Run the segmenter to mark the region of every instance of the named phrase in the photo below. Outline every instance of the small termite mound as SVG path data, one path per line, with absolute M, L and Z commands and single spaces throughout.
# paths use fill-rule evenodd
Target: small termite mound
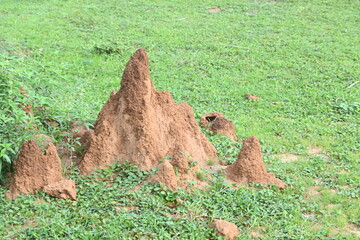
M 17 158 L 14 163 L 15 173 L 9 178 L 9 188 L 10 192 L 6 196 L 11 199 L 16 197 L 20 194 L 32 194 L 39 190 L 43 190 L 47 185 L 56 183 L 64 180 L 62 176 L 62 171 L 61 162 L 56 150 L 56 147 L 50 142 L 50 138 L 44 135 L 37 135 L 36 139 L 32 139 L 24 143 Z M 62 196 L 55 196 L 58 197 Z
M 229 240 L 234 239 L 239 235 L 239 230 L 235 224 L 224 220 L 216 219 L 210 225 L 211 228 L 214 228 L 217 234 L 217 235 Z
M 220 112 L 214 112 L 212 113 L 208 113 L 203 115 L 200 120 L 200 125 L 205 128 L 217 134 L 225 135 L 234 141 L 237 139 L 236 134 L 235 126 L 231 121 L 226 119 Z
M 279 179 L 275 177 L 273 173 L 268 173 L 263 162 L 262 157 L 261 151 L 260 144 L 258 140 L 254 135 L 244 140 L 242 149 L 238 155 L 238 159 L 231 165 L 228 166 L 225 171 L 227 178 L 235 182 L 246 184 L 250 183 L 271 184 L 276 184 L 279 188 L 283 188 L 287 185 Z
M 162 185 L 166 186 L 170 189 L 175 190 L 178 188 L 177 178 L 173 167 L 170 162 L 166 160 L 163 163 L 159 164 L 157 173 L 153 176 L 152 180 L 161 184 Z
M 158 169 L 157 173 L 150 178 L 149 181 L 154 182 L 160 183 L 162 185 L 167 187 L 172 190 L 175 190 L 179 188 L 186 189 L 206 189 L 211 178 L 209 173 L 209 166 L 205 166 L 200 164 L 201 163 L 182 154 L 178 154 L 170 159 L 165 160 L 159 164 L 156 168 Z

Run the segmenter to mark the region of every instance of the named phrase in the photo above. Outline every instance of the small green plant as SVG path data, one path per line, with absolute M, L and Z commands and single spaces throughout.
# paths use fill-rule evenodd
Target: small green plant
M 126 188 L 135 186 L 136 185 L 141 183 L 148 175 L 152 174 L 154 170 L 148 171 L 142 171 L 137 169 L 133 164 L 126 162 L 125 163 L 121 163 L 117 164 L 112 167 L 114 173 L 116 173 L 114 182 L 121 186 Z
M 356 115 L 360 114 L 360 103 L 358 102 L 348 103 L 343 101 L 339 101 L 341 102 L 338 102 L 333 106 L 334 112 L 338 114 L 340 119 L 343 119 L 352 115 Z
M 211 166 L 215 164 L 215 163 L 214 159 L 209 159 L 207 162 L 208 165 Z
M 218 152 L 217 153 L 221 162 L 221 160 L 226 161 L 227 165 L 231 164 L 235 161 L 238 154 L 241 148 L 242 144 L 238 142 L 235 142 L 229 139 L 228 137 L 220 135 L 215 135 L 211 134 L 207 131 L 204 133 L 206 133 L 209 139 L 213 144 L 216 148 Z
M 197 171 L 196 174 L 197 179 L 201 180 L 199 181 L 204 181 L 207 177 L 207 173 L 203 170 L 199 170 L 201 171 Z
M 80 144 L 76 144 L 75 147 L 75 152 L 78 157 L 79 157 L 83 156 L 84 148 L 84 146 L 79 143 Z
M 171 191 L 169 188 L 158 183 L 155 183 L 152 188 L 153 192 L 154 192 L 159 196 L 166 202 L 173 202 L 179 197 L 179 193 L 175 191 Z
M 1 182 L 4 178 L 5 171 L 9 171 L 11 163 L 15 159 L 20 147 L 22 143 L 30 138 L 37 131 L 36 126 L 38 125 L 38 121 L 30 111 L 32 99 L 23 93 L 19 84 L 17 83 L 16 78 L 6 71 L 6 67 L 3 72 L 0 72 L 0 148 L 0 180 Z
M 61 143 L 70 154 L 70 158 L 74 158 L 74 152 L 77 156 L 81 156 L 83 147 L 79 141 L 80 139 L 79 137 L 75 138 L 70 134 L 72 133 L 67 133 L 62 136 L 62 140 Z M 79 152 L 81 154 L 76 154 Z
M 120 54 L 121 52 L 120 48 L 116 46 L 116 43 L 112 43 L 108 42 L 109 43 L 100 44 L 96 44 L 94 47 L 94 51 L 98 54 L 111 54 L 116 53 Z
M 189 167 L 191 168 L 197 165 L 198 163 L 198 161 L 196 160 L 192 160 L 194 161 L 190 161 L 188 164 Z
M 169 160 L 173 158 L 172 156 L 164 156 L 166 157 L 161 159 L 158 161 L 162 162 L 166 160 Z
M 173 167 L 174 171 L 176 176 L 179 176 L 179 171 L 177 167 Z

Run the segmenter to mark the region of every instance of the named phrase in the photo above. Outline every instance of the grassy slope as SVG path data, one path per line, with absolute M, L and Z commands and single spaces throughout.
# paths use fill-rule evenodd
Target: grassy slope
M 92 123 L 111 90 L 118 89 L 122 71 L 131 54 L 139 47 L 147 48 L 150 58 L 152 80 L 158 89 L 171 91 L 176 101 L 187 101 L 194 109 L 197 117 L 206 112 L 220 111 L 236 124 L 239 138 L 257 135 L 263 144 L 264 157 L 269 169 L 292 186 L 282 193 L 272 189 L 255 191 L 243 189 L 233 191 L 218 185 L 212 193 L 189 196 L 185 193 L 180 194 L 185 203 L 179 211 L 183 211 L 185 218 L 167 218 L 165 213 L 177 212 L 157 203 L 158 195 L 148 195 L 145 190 L 134 193 L 124 192 L 136 198 L 147 196 L 150 205 L 133 202 L 141 211 L 122 212 L 116 215 L 112 205 L 96 209 L 97 214 L 92 214 L 87 205 L 93 205 L 93 198 L 87 198 L 86 191 L 79 190 L 79 201 L 76 206 L 47 198 L 52 204 L 36 204 L 33 197 L 24 197 L 9 203 L 1 198 L 2 206 L 0 212 L 18 214 L 20 220 L 10 218 L 0 220 L 0 235 L 15 234 L 42 234 L 54 232 L 55 236 L 74 236 L 78 238 L 90 234 L 113 238 L 116 234 L 132 236 L 128 229 L 142 229 L 145 235 L 156 231 L 159 236 L 174 236 L 177 231 L 186 239 L 186 234 L 198 234 L 199 238 L 212 235 L 204 224 L 214 218 L 223 218 L 234 222 L 243 229 L 242 238 L 250 235 L 254 229 L 269 238 L 278 237 L 300 238 L 333 236 L 344 234 L 359 225 L 359 154 L 360 150 L 359 119 L 359 84 L 347 89 L 360 76 L 359 19 L 358 12 L 360 5 L 358 1 L 294 1 L 232 1 L 116 1 L 14 1 L 2 0 L 0 11 L 0 65 L 15 74 L 30 93 L 49 97 L 46 101 L 50 106 L 47 114 L 61 122 L 77 118 Z M 223 144 L 224 138 L 210 137 L 222 155 L 235 155 L 238 150 L 234 144 Z M 286 163 L 268 156 L 277 153 L 290 153 L 302 155 L 301 161 Z M 330 156 L 330 160 L 309 154 L 307 150 L 309 146 L 321 146 Z M 83 232 L 75 229 L 92 222 L 100 227 Z M 320 194 L 307 197 L 307 188 L 318 185 Z M 115 202 L 121 201 L 120 194 L 115 191 L 104 201 Z M 243 97 L 248 93 L 260 96 L 262 100 L 250 102 Z M 57 216 L 47 232 L 41 229 L 48 225 L 53 211 L 57 211 Z M 156 229 L 148 226 L 153 219 L 166 224 Z M 220 6 L 222 12 L 209 14 L 206 9 Z M 102 50 L 120 49 L 120 53 L 106 54 Z M 308 218 L 302 215 L 309 212 L 316 214 Z M 27 224 L 28 219 L 38 219 L 32 224 Z M 78 211 L 84 211 L 84 217 L 78 216 Z M 103 194 L 99 186 L 98 197 Z

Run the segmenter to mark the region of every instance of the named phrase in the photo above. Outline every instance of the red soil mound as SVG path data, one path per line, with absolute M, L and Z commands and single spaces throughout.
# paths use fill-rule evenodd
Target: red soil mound
M 253 94 L 247 94 L 246 97 L 248 100 L 257 100 L 262 99 L 260 97 L 252 95 Z
M 176 104 L 169 92 L 156 90 L 150 78 L 148 58 L 145 50 L 139 49 L 131 58 L 126 67 L 122 77 L 120 92 L 112 93 L 100 113 L 95 124 L 94 133 L 91 137 L 89 145 L 84 150 L 84 155 L 79 165 L 82 172 L 88 173 L 97 168 L 103 168 L 112 163 L 129 161 L 138 165 L 140 169 L 149 169 L 158 165 L 162 159 L 168 156 L 173 156 L 171 163 L 182 168 L 186 168 L 188 160 L 196 160 L 200 162 L 210 159 L 216 159 L 216 150 L 200 130 L 195 120 L 192 108 L 185 103 Z M 181 153 L 186 154 L 188 159 L 177 158 Z
M 50 195 L 54 197 L 65 199 L 76 200 L 76 192 L 75 183 L 73 180 L 69 180 L 65 179 L 66 180 L 58 181 L 60 182 L 51 183 L 43 188 L 43 191 Z
M 60 198 L 76 200 L 76 195 L 75 182 L 71 180 L 62 179 L 62 171 L 61 162 L 56 150 L 56 147 L 51 143 L 52 139 L 48 136 L 41 134 L 36 134 L 35 138 L 23 144 L 17 159 L 14 163 L 14 167 L 16 171 L 11 177 L 9 183 L 9 187 L 10 193 L 6 194 L 8 198 L 14 198 L 21 194 L 31 194 L 38 190 L 43 190 L 50 195 Z
M 14 167 L 16 171 L 10 180 L 9 185 L 9 189 L 12 193 L 8 196 L 11 198 L 15 197 L 21 193 L 27 194 L 31 194 L 36 190 L 42 189 L 45 185 L 62 180 L 61 170 L 62 171 L 60 159 L 59 158 L 55 146 L 51 143 L 49 143 L 45 151 L 45 154 L 42 153 L 39 147 L 37 142 L 34 140 L 30 140 L 24 144 L 21 149 L 18 157 L 14 163 Z
M 269 173 L 267 172 L 263 162 L 261 153 L 260 144 L 257 138 L 253 136 L 248 138 L 243 142 L 243 146 L 239 154 L 236 162 L 226 168 L 226 176 L 231 180 L 237 182 L 246 184 L 250 183 L 271 184 L 275 184 L 281 188 L 283 188 L 287 185 L 279 179 L 275 177 L 273 173 Z
M 222 114 L 218 112 L 213 112 L 215 113 L 208 113 L 203 115 L 200 120 L 200 125 L 205 128 L 217 134 L 219 134 L 227 136 L 232 140 L 236 140 L 236 135 L 235 126 L 231 121 L 226 119 Z
M 156 182 L 160 183 L 160 184 L 168 187 L 173 190 L 176 190 L 178 186 L 177 182 L 177 178 L 173 167 L 167 160 L 160 164 L 159 163 L 158 172 L 153 176 L 153 180 Z
M 210 225 L 210 227 L 214 228 L 216 231 L 218 236 L 221 236 L 225 238 L 226 239 L 234 239 L 239 235 L 239 231 L 236 225 L 233 223 L 223 220 L 214 220 Z

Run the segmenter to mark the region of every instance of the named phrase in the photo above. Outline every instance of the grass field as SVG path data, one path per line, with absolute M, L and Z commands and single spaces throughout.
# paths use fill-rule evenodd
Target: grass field
M 70 121 L 77 121 L 91 127 L 111 91 L 118 89 L 123 69 L 130 56 L 139 48 L 145 48 L 149 55 L 151 76 L 157 89 L 170 91 L 177 102 L 185 101 L 193 107 L 197 120 L 203 113 L 219 111 L 235 123 L 239 140 L 254 135 L 261 141 L 264 160 L 268 169 L 289 185 L 284 191 L 255 185 L 248 188 L 233 189 L 225 184 L 222 176 L 214 176 L 210 190 L 190 193 L 183 190 L 173 192 L 147 183 L 140 190 L 132 191 L 150 172 L 140 171 L 129 165 L 118 165 L 89 176 L 79 176 L 74 167 L 68 174 L 78 185 L 78 202 L 73 202 L 52 198 L 42 193 L 10 200 L 5 199 L 6 187 L 0 187 L 0 239 L 218 239 L 208 224 L 214 219 L 223 219 L 235 223 L 241 231 L 238 239 L 360 239 L 360 129 L 360 78 L 360 1 L 356 0 L 278 0 L 161 1 L 39 0 L 0 0 L 0 118 L 0 163 L 13 160 L 22 142 L 33 133 L 27 131 L 24 113 L 20 110 L 9 116 L 8 111 L 18 106 L 12 100 L 23 101 L 17 92 L 20 87 L 25 89 L 34 106 L 46 106 L 35 111 L 34 121 L 43 125 L 38 131 L 51 135 L 60 143 L 60 133 L 68 128 Z M 242 143 L 234 143 L 224 137 L 207 134 L 210 140 L 218 149 L 220 159 L 233 163 Z M 262 98 L 257 101 L 249 101 L 244 97 L 248 92 Z M 50 121 L 56 121 L 61 125 L 54 127 L 45 125 Z M 221 8 L 220 12 L 209 13 L 210 8 Z

